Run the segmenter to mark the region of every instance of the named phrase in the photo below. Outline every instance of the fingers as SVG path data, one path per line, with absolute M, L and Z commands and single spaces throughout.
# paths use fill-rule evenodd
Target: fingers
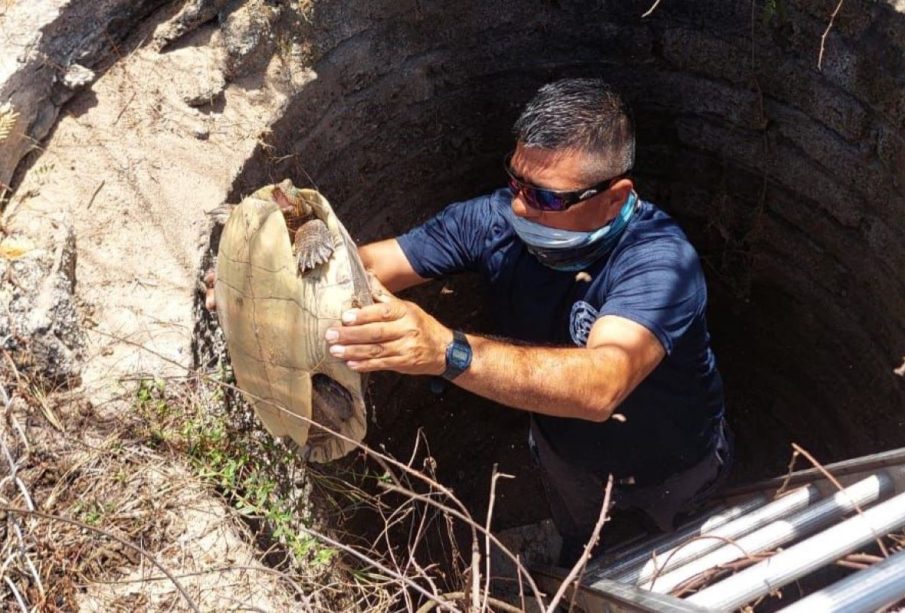
M 387 303 L 396 297 L 390 292 L 389 292 L 372 271 L 368 270 L 369 285 L 374 301 L 378 303 Z
M 398 357 L 400 351 L 396 343 L 389 342 L 387 343 L 345 345 L 335 344 L 330 346 L 329 350 L 332 356 L 348 361 L 363 360 L 370 360 L 379 358 Z
M 417 350 L 413 350 L 404 339 L 380 344 L 336 345 L 330 345 L 329 352 L 335 357 L 343 360 L 350 369 L 360 372 L 368 372 L 380 370 L 394 370 L 402 372 L 421 373 L 427 366 L 426 356 Z
M 439 374 L 444 370 L 445 348 L 452 333 L 420 309 L 416 304 L 400 300 L 391 294 L 372 274 L 368 282 L 376 303 L 360 308 L 347 310 L 341 315 L 342 325 L 329 328 L 325 336 L 329 352 L 333 357 L 344 361 L 351 370 L 362 372 L 389 370 L 410 374 Z
M 401 357 L 392 357 L 390 358 L 381 358 L 346 362 L 346 365 L 352 370 L 358 372 L 372 372 L 386 370 L 400 371 L 409 363 Z
M 216 281 L 216 270 L 212 268 L 205 273 L 203 280 L 206 288 L 205 291 L 205 306 L 208 311 L 216 311 L 216 298 L 214 289 Z
M 351 309 L 342 313 L 342 321 L 344 325 L 359 325 L 380 322 L 389 322 L 403 318 L 407 313 L 407 308 L 405 303 L 397 299 L 391 297 L 389 301 L 370 305 L 357 309 Z
M 325 337 L 329 344 L 357 344 L 382 343 L 397 340 L 412 333 L 411 328 L 398 322 L 387 323 L 379 322 L 358 326 L 345 326 L 341 328 L 330 328 Z

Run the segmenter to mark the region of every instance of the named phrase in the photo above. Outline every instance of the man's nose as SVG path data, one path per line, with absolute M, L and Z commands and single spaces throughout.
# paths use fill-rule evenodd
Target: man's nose
M 513 196 L 511 205 L 514 214 L 521 217 L 531 219 L 539 217 L 541 212 L 529 206 L 520 191 Z

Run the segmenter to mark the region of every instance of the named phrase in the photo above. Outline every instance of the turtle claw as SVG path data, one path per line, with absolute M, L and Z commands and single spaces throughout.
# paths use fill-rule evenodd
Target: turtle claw
M 206 213 L 216 223 L 221 225 L 225 224 L 232 212 L 236 207 L 235 205 L 223 204 Z
M 306 256 L 300 253 L 298 260 L 298 269 L 300 274 L 303 274 L 326 262 L 334 250 L 332 248 L 322 247 L 315 252 L 311 252 Z
M 333 239 L 326 224 L 319 219 L 313 219 L 303 224 L 295 233 L 294 250 L 296 254 L 299 273 L 303 274 L 327 262 L 334 252 Z

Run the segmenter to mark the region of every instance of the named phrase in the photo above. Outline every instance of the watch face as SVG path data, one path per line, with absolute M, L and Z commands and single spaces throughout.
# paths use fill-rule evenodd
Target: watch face
M 452 380 L 469 368 L 472 358 L 472 351 L 467 339 L 464 334 L 459 331 L 454 331 L 454 336 L 453 341 L 446 347 L 446 370 L 442 376 L 448 380 Z
M 457 345 L 453 345 L 449 360 L 458 366 L 466 366 L 470 353 L 467 348 Z

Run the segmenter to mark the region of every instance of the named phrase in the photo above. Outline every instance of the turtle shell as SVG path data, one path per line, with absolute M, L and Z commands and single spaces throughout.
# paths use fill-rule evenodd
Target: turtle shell
M 264 187 L 245 199 L 232 211 L 222 232 L 217 258 L 215 291 L 218 317 L 223 329 L 237 383 L 268 431 L 275 437 L 287 437 L 300 446 L 309 461 L 327 462 L 347 454 L 356 446 L 311 423 L 322 425 L 356 442 L 362 439 L 367 429 L 362 377 L 328 352 L 324 334 L 329 327 L 339 324 L 342 311 L 372 303 L 367 278 L 355 245 L 325 198 L 314 190 L 296 188 L 289 181 Z M 332 251 L 326 261 L 300 273 L 298 254 L 294 254 L 284 211 L 287 197 L 305 216 L 323 221 L 330 234 L 324 233 L 323 240 L 332 242 Z

